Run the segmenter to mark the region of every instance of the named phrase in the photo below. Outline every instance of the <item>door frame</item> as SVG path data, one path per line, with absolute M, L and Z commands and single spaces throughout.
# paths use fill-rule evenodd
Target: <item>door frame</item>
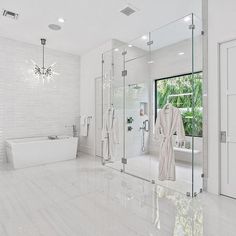
M 222 45 L 235 41 L 236 43 L 236 38 L 232 38 L 227 40 L 219 42 L 217 46 L 218 62 L 218 67 L 217 71 L 218 75 L 218 81 L 217 81 L 219 86 L 218 87 L 218 105 L 219 103 L 218 116 L 219 121 L 218 128 L 218 149 L 219 154 L 218 163 L 219 163 L 218 168 L 218 174 L 219 172 L 218 179 L 218 190 L 219 188 L 218 194 L 221 195 L 232 198 L 229 196 L 225 196 L 227 195 L 222 194 L 222 187 L 221 180 L 222 174 L 221 167 L 223 156 L 222 158 L 221 151 L 222 151 L 221 144 L 221 140 L 220 136 L 221 132 L 221 107 L 222 103 L 221 94 L 221 49 Z M 234 197 L 233 199 L 235 199 Z

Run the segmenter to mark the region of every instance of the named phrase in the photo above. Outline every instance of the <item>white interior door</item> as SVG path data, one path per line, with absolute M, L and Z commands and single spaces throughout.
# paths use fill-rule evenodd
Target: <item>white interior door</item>
M 221 194 L 231 197 L 236 198 L 236 40 L 221 44 L 220 49 L 220 72 L 221 94 Z

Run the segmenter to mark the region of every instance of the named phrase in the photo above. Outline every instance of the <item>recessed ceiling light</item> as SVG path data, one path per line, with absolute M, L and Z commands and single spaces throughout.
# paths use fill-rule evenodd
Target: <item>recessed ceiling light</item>
M 186 54 L 183 52 L 179 52 L 178 55 L 182 56 L 182 55 Z
M 148 36 L 147 35 L 143 35 L 142 38 L 143 40 L 147 40 L 148 38 Z
M 62 18 L 58 18 L 58 22 L 63 23 L 66 21 Z
M 185 17 L 184 20 L 185 22 L 189 22 L 191 19 L 191 17 L 189 16 Z
M 134 46 L 130 44 L 127 46 L 130 47 L 130 48 Z
M 117 52 L 120 50 L 117 48 L 115 48 L 114 51 Z
M 150 60 L 146 63 L 151 64 L 155 63 L 154 62 L 153 60 Z
M 49 24 L 48 26 L 51 30 L 55 30 L 56 31 L 61 30 L 61 26 L 54 24 Z

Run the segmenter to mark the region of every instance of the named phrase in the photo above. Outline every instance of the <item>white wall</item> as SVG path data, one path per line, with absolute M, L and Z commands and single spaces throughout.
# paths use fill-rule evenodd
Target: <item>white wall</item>
M 152 52 L 152 58 L 155 63 L 151 64 L 151 80 L 169 77 L 173 76 L 192 72 L 192 44 L 191 39 L 187 39 L 171 45 Z M 194 71 L 202 71 L 202 37 L 198 35 L 195 39 L 194 47 Z M 180 56 L 178 52 L 182 52 L 185 54 Z
M 208 128 L 208 191 L 214 193 L 219 194 L 219 149 L 217 148 L 219 145 L 219 80 L 219 76 L 218 72 L 219 68 L 218 61 L 219 61 L 218 48 L 218 43 L 226 41 L 232 39 L 236 39 L 236 26 L 234 23 L 236 20 L 236 0 L 228 0 L 224 1 L 220 0 L 208 0 L 208 110 L 208 121 L 209 119 Z
M 80 151 L 93 155 L 95 150 L 95 78 L 102 76 L 102 63 L 101 65 L 102 57 L 102 52 L 112 49 L 112 39 L 106 43 L 92 50 L 81 56 L 81 72 L 80 95 L 80 114 L 83 115 L 92 116 L 92 119 L 90 123 L 89 132 L 88 137 L 80 137 Z
M 3 38 L 0 38 L 0 161 L 5 159 L 4 141 L 9 138 L 16 138 L 34 136 L 42 136 L 66 134 L 72 134 L 72 128 L 65 128 L 65 125 L 72 125 L 78 120 L 79 114 L 79 96 L 80 60 L 78 56 L 47 49 L 45 50 L 46 56 L 46 65 L 50 65 L 56 61 L 55 71 L 59 73 L 52 82 L 48 83 L 37 82 L 32 73 L 33 64 L 30 62 L 33 60 L 41 65 L 42 61 L 42 47 Z

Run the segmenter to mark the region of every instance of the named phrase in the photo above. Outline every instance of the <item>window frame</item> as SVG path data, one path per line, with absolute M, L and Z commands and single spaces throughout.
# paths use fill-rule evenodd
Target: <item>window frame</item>
M 156 90 L 157 86 L 157 82 L 161 80 L 173 79 L 179 77 L 193 75 L 203 73 L 203 71 L 197 71 L 193 73 L 186 73 L 172 76 L 160 78 L 161 79 L 155 79 L 154 82 L 154 93 L 155 93 L 154 95 L 155 99 L 154 103 L 155 115 L 154 113 L 155 117 L 154 116 L 155 120 L 156 123 L 157 115 L 157 88 Z M 185 135 L 190 137 L 193 135 Z M 193 136 L 196 137 L 203 137 L 201 136 Z

